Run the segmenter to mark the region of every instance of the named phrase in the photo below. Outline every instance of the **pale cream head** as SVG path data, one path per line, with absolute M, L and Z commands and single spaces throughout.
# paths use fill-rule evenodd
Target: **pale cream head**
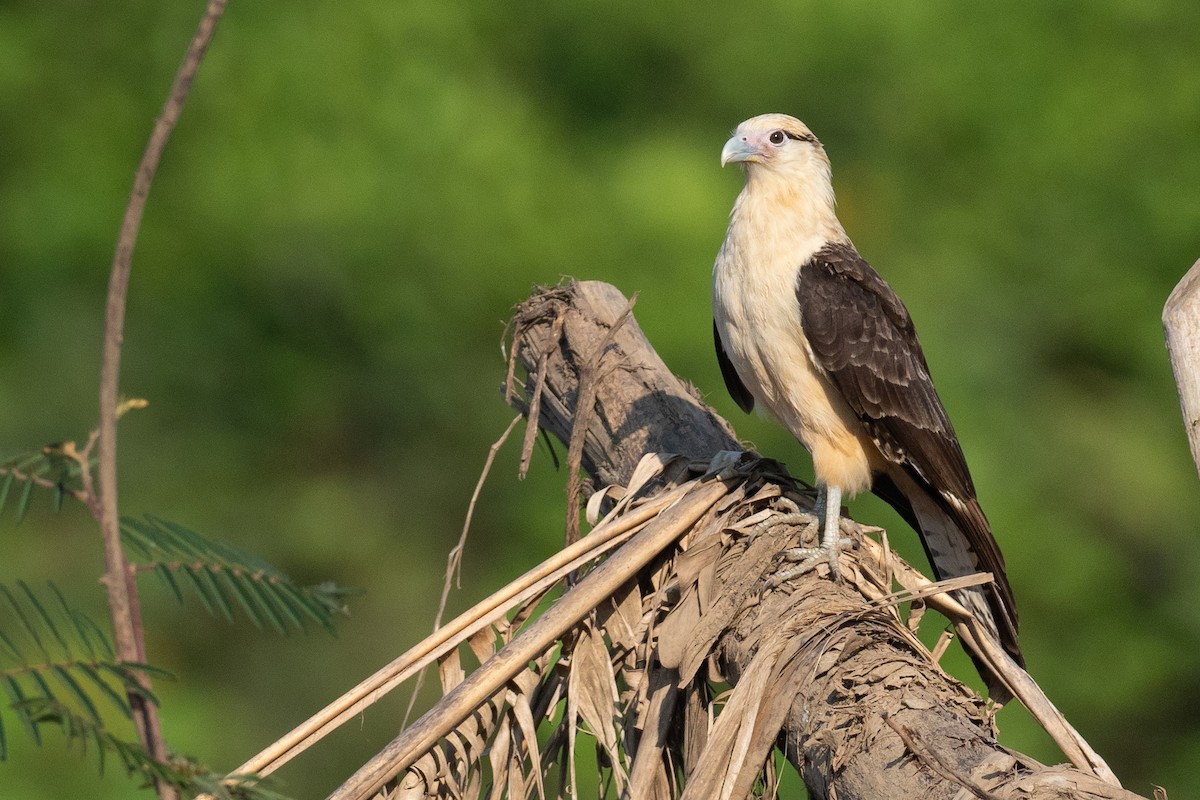
M 725 144 L 721 152 L 721 164 L 740 163 L 744 168 L 748 182 L 739 203 L 743 203 L 748 195 L 803 217 L 810 228 L 828 235 L 831 240 L 844 236 L 835 217 L 835 199 L 832 186 L 830 162 L 821 143 L 803 122 L 787 114 L 771 113 L 757 116 L 742 122 Z

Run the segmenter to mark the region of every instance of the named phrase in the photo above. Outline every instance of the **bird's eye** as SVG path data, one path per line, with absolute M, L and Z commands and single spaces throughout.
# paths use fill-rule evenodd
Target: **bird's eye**
M 783 144 L 786 138 L 784 132 L 780 130 L 775 130 L 769 136 L 769 142 L 774 145 L 778 146 Z

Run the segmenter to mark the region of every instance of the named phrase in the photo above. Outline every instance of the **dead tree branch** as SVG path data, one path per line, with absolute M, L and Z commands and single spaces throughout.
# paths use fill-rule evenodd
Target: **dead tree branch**
M 684 645 L 655 651 L 663 666 L 677 671 L 679 685 L 686 685 L 713 652 L 730 683 L 755 682 L 760 688 L 746 709 L 750 721 L 730 719 L 728 734 L 754 755 L 736 776 L 724 776 L 733 797 L 745 797 L 764 759 L 778 740 L 815 797 L 1038 797 L 1135 798 L 1133 794 L 1073 768 L 1044 766 L 998 745 L 989 711 L 978 695 L 942 671 L 891 608 L 869 600 L 891 590 L 878 576 L 891 571 L 858 555 L 849 557 L 848 579 L 835 584 L 822 573 L 808 573 L 782 590 L 767 590 L 765 578 L 778 551 L 789 545 L 789 531 L 755 526 L 755 532 L 699 566 L 709 582 L 678 580 L 679 600 L 659 628 L 659 638 Z M 671 374 L 630 318 L 612 338 L 619 359 L 595 391 L 595 406 L 579 416 L 588 422 L 581 464 L 599 484 L 624 484 L 645 452 L 679 453 L 699 462 L 738 447 L 730 427 Z M 538 397 L 538 424 L 569 443 L 583 369 L 629 303 L 613 286 L 585 281 L 546 291 L 521 304 L 515 319 L 514 353 L 530 377 L 524 386 L 524 398 Z M 757 494 L 786 491 L 786 480 L 775 483 L 767 476 L 746 490 Z M 713 737 L 735 710 L 727 706 L 718 718 Z M 710 759 L 706 762 L 726 769 L 727 763 Z M 511 402 L 528 413 L 520 398 Z
M 774 463 L 740 449 L 731 428 L 665 367 L 628 312 L 630 303 L 614 288 L 601 283 L 576 283 L 537 294 L 517 309 L 505 398 L 565 443 L 582 441 L 578 459 L 598 487 L 587 504 L 590 532 L 380 670 L 237 770 L 267 774 L 299 754 L 436 659 L 446 695 L 331 794 L 337 800 L 474 797 L 576 797 L 575 742 L 580 730 L 591 733 L 607 783 L 624 800 L 690 800 L 772 795 L 776 784 L 770 753 L 778 747 L 801 774 L 813 798 L 1029 798 L 1134 800 L 1063 719 L 1059 738 L 1078 767 L 1047 767 L 997 744 L 991 706 L 945 672 L 900 618 L 899 602 L 919 602 L 943 612 L 975 647 L 968 614 L 945 595 L 951 586 L 930 583 L 857 527 L 861 549 L 842 555 L 840 582 L 829 581 L 827 568 L 773 588 L 780 550 L 795 544 L 796 530 L 776 522 L 782 498 L 809 509 L 813 498 Z M 1057 714 L 1027 674 L 1011 676 L 1015 692 L 1045 725 Z M 465 645 L 481 666 L 467 674 L 457 653 Z M 545 611 L 533 612 L 556 586 L 565 590 Z M 604 375 L 586 388 L 587 374 L 603 361 Z M 714 698 L 713 685 L 733 686 Z

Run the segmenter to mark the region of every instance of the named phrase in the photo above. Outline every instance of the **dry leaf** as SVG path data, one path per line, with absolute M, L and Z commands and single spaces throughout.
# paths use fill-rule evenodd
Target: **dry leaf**
M 447 693 L 464 680 L 465 672 L 461 663 L 461 659 L 457 650 L 451 650 L 438 660 L 439 675 L 443 693 Z

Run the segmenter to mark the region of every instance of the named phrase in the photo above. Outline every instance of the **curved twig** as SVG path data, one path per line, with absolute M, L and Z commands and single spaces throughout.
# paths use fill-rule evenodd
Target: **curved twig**
M 117 415 L 120 359 L 132 256 L 154 174 L 225 7 L 227 0 L 210 0 L 181 65 L 139 163 L 119 234 L 111 270 L 106 305 L 103 348 L 100 373 L 98 458 L 99 486 L 98 518 L 104 543 L 106 571 L 103 581 L 111 614 L 118 657 L 124 661 L 145 662 L 144 636 L 135 585 L 120 543 L 117 481 Z M 142 694 L 128 693 L 141 745 L 158 761 L 167 760 L 155 708 Z M 158 781 L 159 797 L 176 797 L 176 790 Z

